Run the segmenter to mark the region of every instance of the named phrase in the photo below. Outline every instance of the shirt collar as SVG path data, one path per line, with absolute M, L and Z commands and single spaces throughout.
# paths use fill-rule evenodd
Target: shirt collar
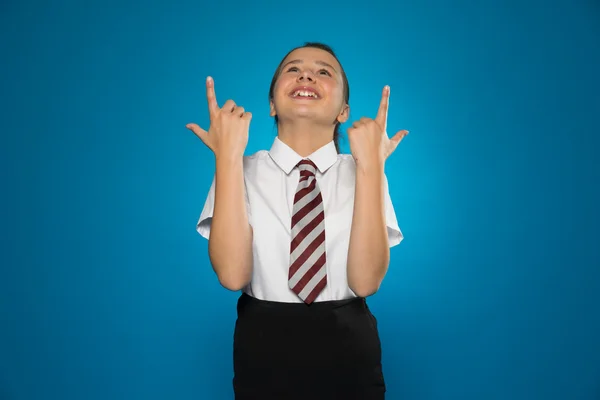
M 269 154 L 275 163 L 288 175 L 293 169 L 303 158 L 299 155 L 290 147 L 279 139 L 279 137 L 275 137 L 274 141 L 270 150 Z M 333 165 L 337 160 L 337 152 L 333 140 L 327 144 L 314 152 L 305 158 L 309 159 L 314 162 L 320 172 L 323 173 Z

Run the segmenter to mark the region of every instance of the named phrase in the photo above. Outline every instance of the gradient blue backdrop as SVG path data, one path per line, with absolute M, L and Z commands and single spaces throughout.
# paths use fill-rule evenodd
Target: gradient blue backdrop
M 338 52 L 350 78 L 352 119 L 375 115 L 383 85 L 392 85 L 389 128 L 412 131 L 386 165 L 392 197 L 406 240 L 392 251 L 392 263 L 381 291 L 369 301 L 380 322 L 389 399 L 586 400 L 600 399 L 600 261 L 598 243 L 599 166 L 597 157 L 600 107 L 600 4 L 596 1 L 457 1 L 337 3 L 299 2 L 192 2 L 154 1 L 53 2 L 4 0 L 0 6 L 1 156 L 3 230 L 0 281 L 0 400 L 231 399 L 231 345 L 237 295 L 219 287 L 207 259 L 207 242 L 194 231 L 215 168 L 212 154 L 184 125 L 192 121 L 208 126 L 204 78 L 213 74 L 220 103 L 231 97 L 254 113 L 247 154 L 269 147 L 275 134 L 268 112 L 267 90 L 275 66 L 289 49 L 311 39 L 326 42 Z

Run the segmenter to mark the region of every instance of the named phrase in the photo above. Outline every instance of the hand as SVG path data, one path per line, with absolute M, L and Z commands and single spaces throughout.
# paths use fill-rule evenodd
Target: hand
M 392 154 L 402 139 L 408 134 L 408 130 L 402 130 L 398 132 L 390 139 L 386 133 L 388 108 L 389 102 L 390 89 L 387 85 L 383 90 L 382 96 L 377 116 L 374 120 L 364 117 L 354 123 L 347 131 L 349 139 L 352 154 L 358 166 L 359 165 L 369 167 L 374 165 L 378 166 L 382 166 L 390 155 Z
M 204 144 L 212 150 L 216 158 L 223 156 L 232 157 L 242 157 L 248 142 L 248 137 L 249 125 L 253 115 L 249 112 L 245 112 L 244 108 L 236 105 L 231 99 L 224 103 L 223 108 L 219 108 L 217 102 L 214 87 L 214 80 L 209 76 L 206 81 L 206 92 L 208 103 L 210 122 L 210 126 L 207 132 L 196 124 L 192 123 L 187 124 L 186 127 L 202 140 Z

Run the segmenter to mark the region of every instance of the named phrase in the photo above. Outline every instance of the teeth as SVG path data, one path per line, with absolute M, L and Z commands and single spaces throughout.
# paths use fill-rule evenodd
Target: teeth
M 298 90 L 292 95 L 295 97 L 312 97 L 317 98 L 317 96 L 314 92 L 308 91 Z

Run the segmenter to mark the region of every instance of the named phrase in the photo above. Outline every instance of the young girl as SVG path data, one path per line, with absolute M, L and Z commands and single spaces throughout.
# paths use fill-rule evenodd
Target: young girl
M 344 70 L 330 47 L 317 43 L 308 43 L 289 52 L 276 69 L 269 92 L 270 113 L 277 123 L 278 133 L 270 149 L 244 157 L 252 114 L 230 99 L 219 109 L 211 77 L 206 83 L 210 120 L 208 132 L 195 124 L 186 125 L 215 153 L 216 173 L 197 225 L 198 232 L 209 241 L 209 257 L 219 281 L 226 289 L 243 291 L 238 301 L 233 347 L 234 365 L 233 388 L 237 399 L 383 399 L 386 392 L 381 363 L 381 348 L 376 321 L 364 299 L 377 291 L 386 273 L 389 262 L 389 247 L 396 245 L 403 239 L 390 198 L 384 168 L 385 161 L 408 131 L 400 131 L 390 139 L 386 133 L 389 87 L 384 88 L 376 119 L 361 118 L 347 130 L 352 154 L 339 154 L 338 143 L 340 125 L 349 118 L 349 86 Z

